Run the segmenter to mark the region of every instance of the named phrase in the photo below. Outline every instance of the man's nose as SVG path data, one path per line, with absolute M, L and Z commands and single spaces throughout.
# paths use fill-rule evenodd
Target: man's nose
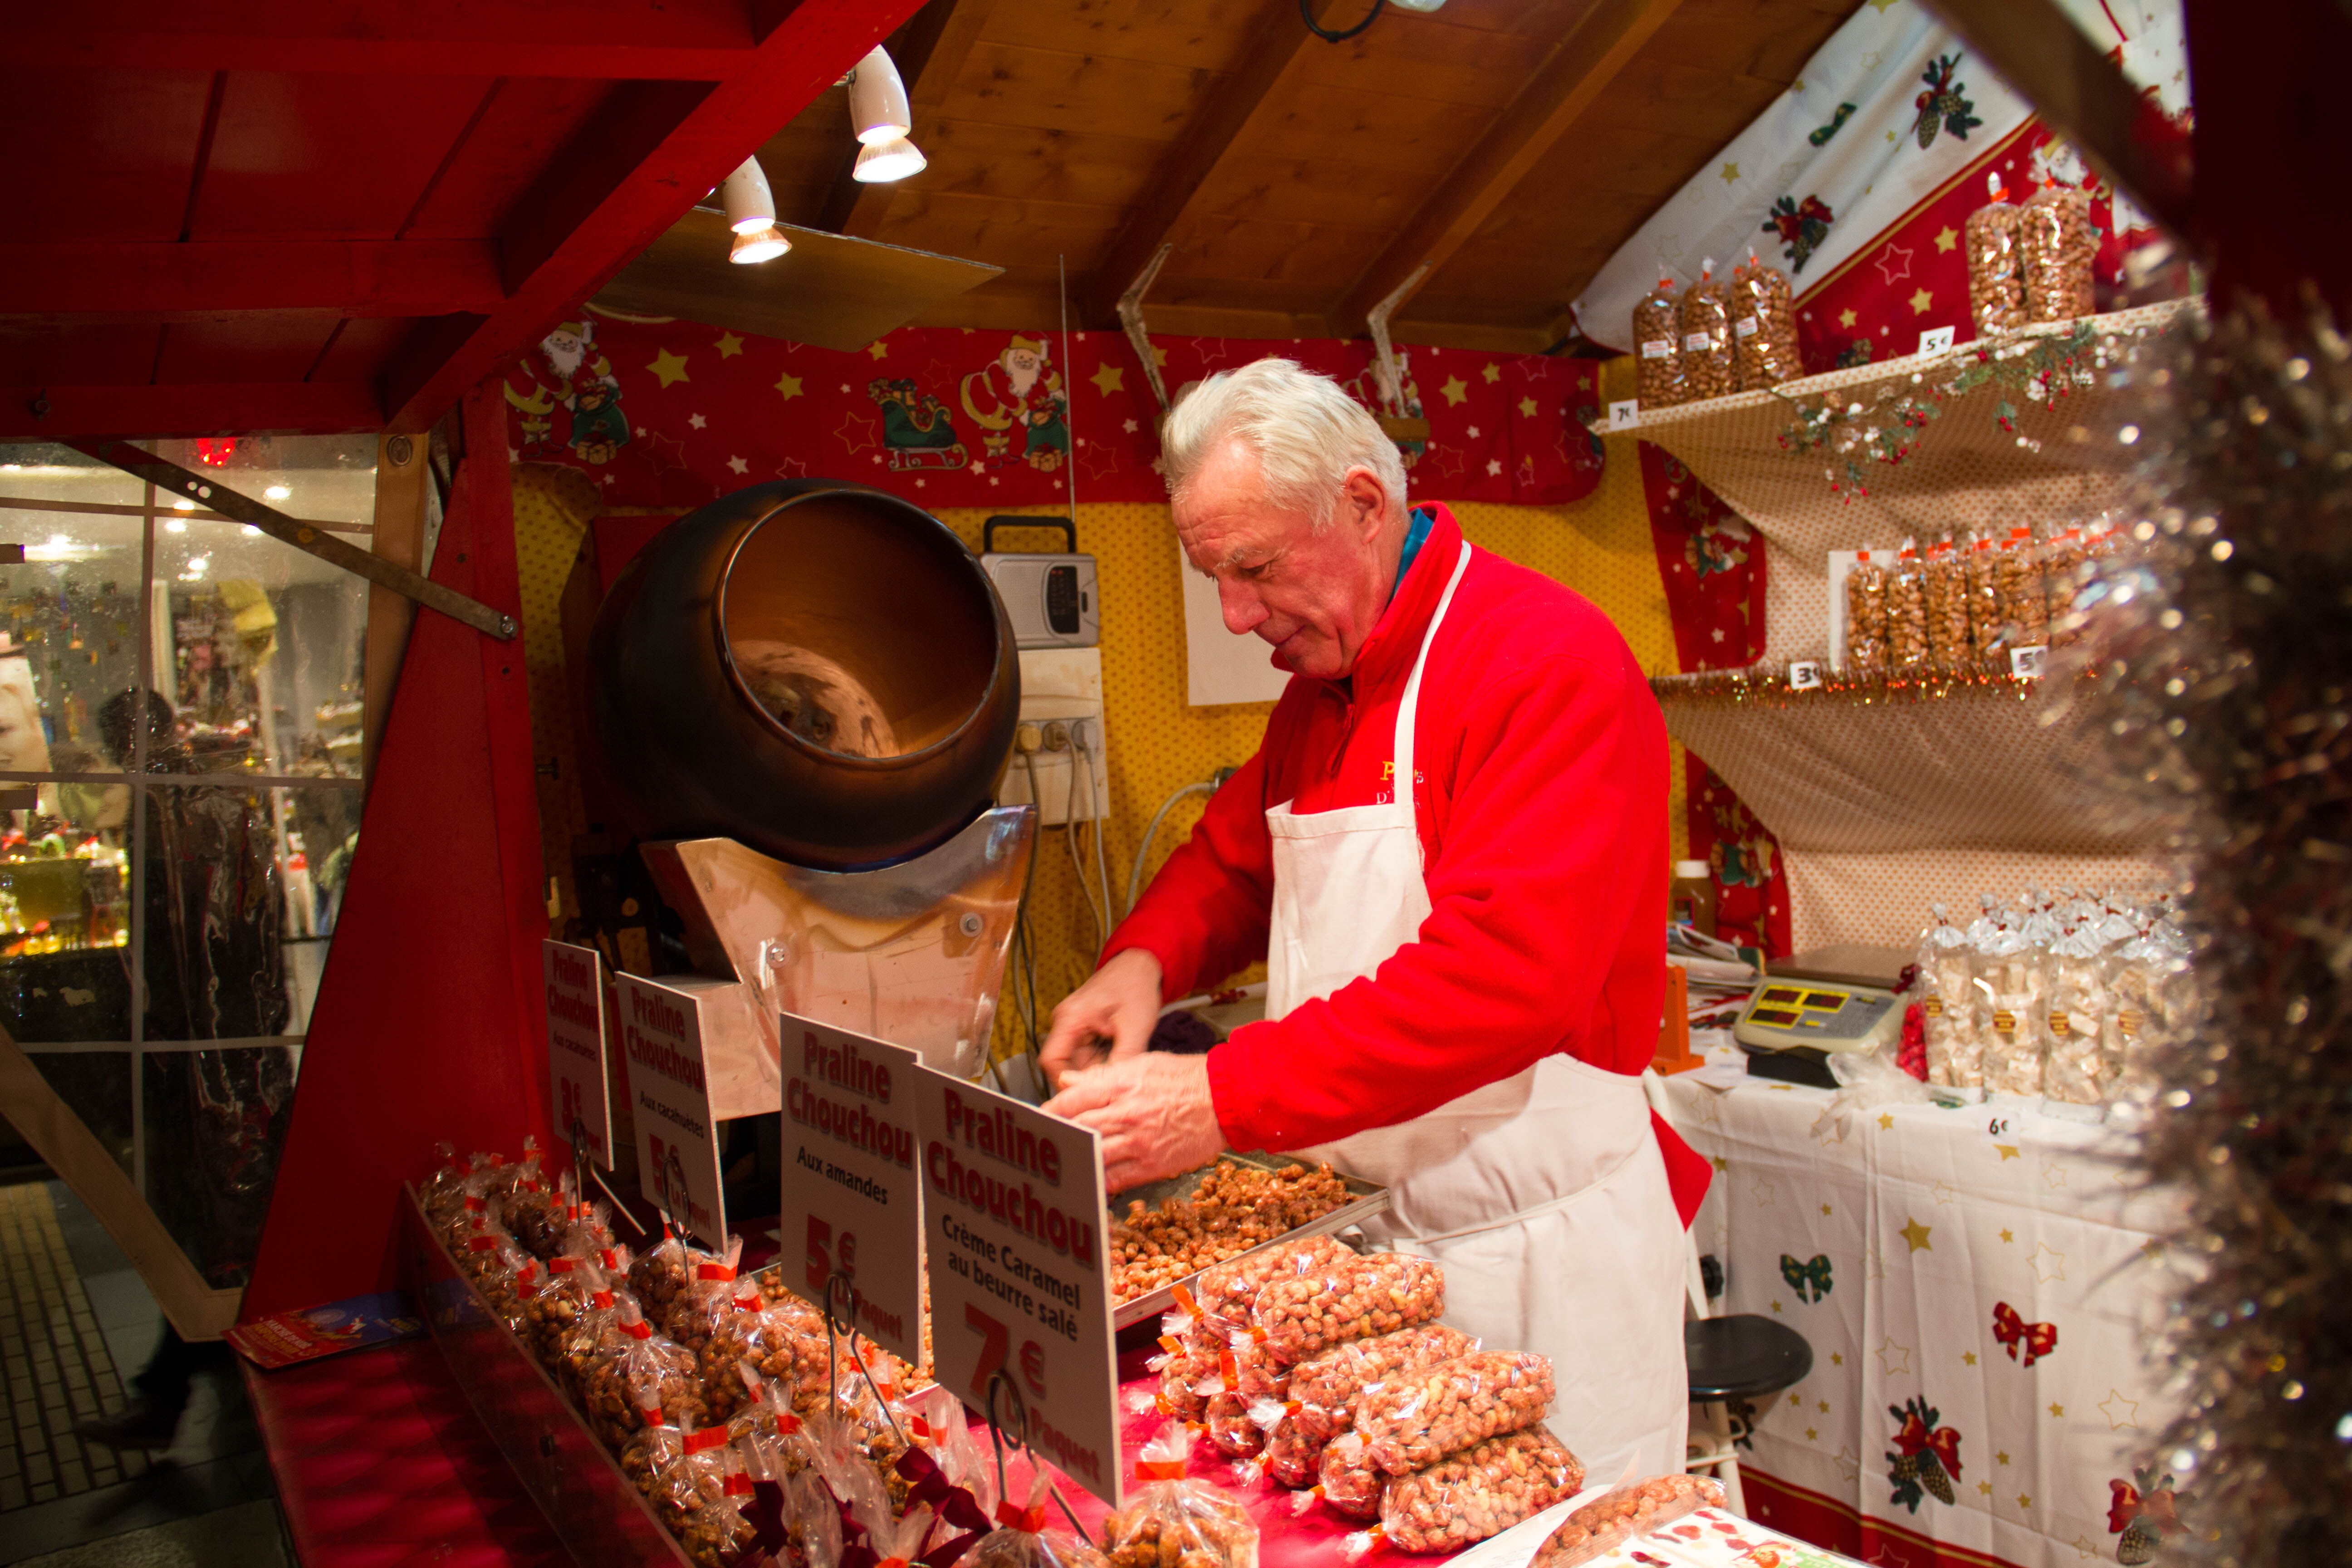
M 1222 616 L 1229 633 L 1237 636 L 1246 636 L 1268 617 L 1268 612 L 1253 588 L 1246 584 L 1229 579 L 1220 579 L 1218 586 Z

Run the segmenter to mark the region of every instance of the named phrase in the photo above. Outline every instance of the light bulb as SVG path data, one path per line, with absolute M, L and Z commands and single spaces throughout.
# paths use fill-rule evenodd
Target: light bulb
M 756 157 L 747 157 L 724 181 L 721 187 L 722 203 L 730 227 L 738 234 L 754 234 L 772 226 L 775 220 L 775 208 L 770 184 Z
M 281 484 L 268 486 L 263 492 L 266 500 L 276 501 L 283 501 L 290 497 L 290 488 Z
M 887 183 L 904 179 L 920 172 L 928 162 L 912 142 L 902 137 L 895 140 L 866 145 L 859 153 L 853 170 L 853 179 L 862 183 Z
M 163 525 L 167 533 L 181 534 L 185 532 L 188 525 L 184 521 L 175 520 L 167 520 Z
M 776 226 L 771 226 L 761 230 L 738 234 L 730 246 L 730 261 L 736 264 L 757 264 L 781 257 L 791 249 L 790 242 Z
M 906 137 L 911 131 L 911 113 L 906 88 L 895 65 L 886 49 L 877 44 L 856 66 L 849 78 L 849 107 L 854 128 L 860 142 L 870 145 Z

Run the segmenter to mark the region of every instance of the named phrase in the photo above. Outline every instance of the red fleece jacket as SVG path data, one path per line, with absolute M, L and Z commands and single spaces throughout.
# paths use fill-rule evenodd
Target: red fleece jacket
M 1414 795 L 1432 910 L 1414 939 L 1367 976 L 1274 1021 L 1245 1026 L 1207 1058 L 1223 1135 L 1235 1149 L 1296 1149 L 1408 1120 L 1559 1052 L 1608 1070 L 1638 1074 L 1654 1056 L 1663 1004 L 1668 853 L 1668 753 L 1663 717 L 1632 652 L 1605 615 L 1561 584 L 1476 550 L 1430 653 L 1419 705 Z M 1171 857 L 1105 951 L 1145 948 L 1161 962 L 1165 1000 L 1194 993 L 1266 955 L 1273 877 L 1268 807 L 1316 812 L 1391 800 L 1395 718 L 1412 664 L 1463 546 L 1460 528 L 1444 507 L 1434 505 L 1435 524 L 1345 680 L 1294 677 L 1271 717 L 1259 751 L 1213 795 L 1196 831 Z M 1687 1226 L 1712 1173 L 1663 1122 L 1657 1127 L 1677 1205 Z

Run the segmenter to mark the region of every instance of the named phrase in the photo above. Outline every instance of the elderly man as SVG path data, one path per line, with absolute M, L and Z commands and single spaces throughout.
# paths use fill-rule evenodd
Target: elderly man
M 1681 1331 L 1685 1223 L 1707 1181 L 1706 1166 L 1649 1113 L 1637 1075 L 1653 1056 L 1661 1019 L 1668 849 L 1666 742 L 1660 713 L 1632 653 L 1606 616 L 1566 587 L 1470 546 L 1443 505 L 1408 509 L 1399 453 L 1368 414 L 1330 381 L 1274 359 L 1208 379 L 1176 405 L 1163 439 L 1175 523 L 1191 565 L 1215 579 L 1228 631 L 1262 637 L 1291 679 L 1256 753 L 1223 789 L 1110 942 L 1097 973 L 1056 1008 L 1043 1060 L 1061 1089 L 1047 1108 L 1098 1131 L 1113 1190 L 1202 1164 L 1224 1147 L 1295 1152 L 1392 1188 L 1376 1240 L 1438 1258 L 1448 1272 L 1447 1320 L 1493 1347 L 1542 1351 L 1557 1366 L 1556 1428 L 1601 1479 L 1680 1469 L 1687 1411 Z M 1262 957 L 1268 963 L 1267 1016 L 1201 1058 L 1146 1052 L 1158 1008 Z

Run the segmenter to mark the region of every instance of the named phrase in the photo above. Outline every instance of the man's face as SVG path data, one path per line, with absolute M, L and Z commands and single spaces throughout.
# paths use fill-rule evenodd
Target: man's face
M 1307 512 L 1276 508 L 1263 494 L 1258 458 L 1241 441 L 1226 441 L 1208 455 L 1173 519 L 1191 565 L 1216 580 L 1224 626 L 1234 635 L 1254 634 L 1273 646 L 1283 668 L 1312 677 L 1335 679 L 1348 675 L 1389 597 L 1395 556 L 1382 548 L 1388 508 L 1378 483 L 1365 468 L 1351 469 L 1327 526 L 1318 532 Z

